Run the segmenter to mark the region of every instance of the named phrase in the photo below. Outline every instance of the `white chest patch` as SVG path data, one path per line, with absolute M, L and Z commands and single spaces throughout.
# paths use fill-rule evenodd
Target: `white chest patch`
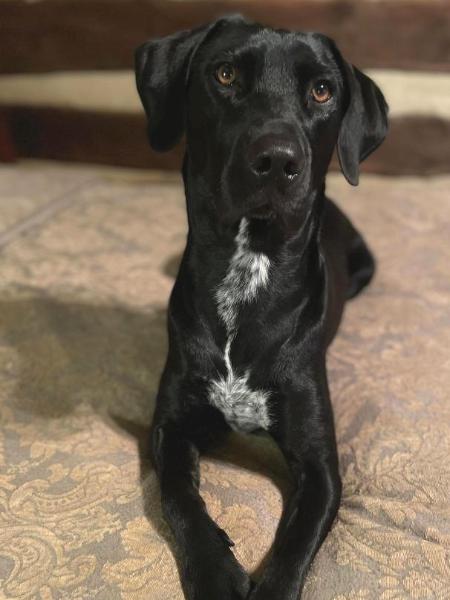
M 233 340 L 236 334 L 236 323 L 237 311 L 240 304 L 249 303 L 256 299 L 259 291 L 268 285 L 270 262 L 265 254 L 252 251 L 249 246 L 248 233 L 248 221 L 244 217 L 240 223 L 239 231 L 235 239 L 236 249 L 231 259 L 225 277 L 216 292 L 216 298 L 219 316 L 224 322 L 227 333 L 227 340 L 224 352 L 224 358 L 227 370 L 227 376 L 211 381 L 209 389 L 209 401 L 222 412 L 230 426 L 235 430 L 247 432 L 260 428 L 267 429 L 270 424 L 268 405 L 269 392 L 261 390 L 253 390 L 247 385 L 250 374 L 250 369 L 240 374 L 234 373 L 230 358 L 230 351 Z

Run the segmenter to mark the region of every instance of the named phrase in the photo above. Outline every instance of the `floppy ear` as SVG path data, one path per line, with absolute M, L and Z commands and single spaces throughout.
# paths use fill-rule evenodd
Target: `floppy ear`
M 158 151 L 166 151 L 175 145 L 183 135 L 185 116 L 185 90 L 189 75 L 191 61 L 197 49 L 207 34 L 211 26 L 206 26 L 195 30 L 179 32 L 161 39 L 152 40 L 139 47 L 135 53 L 135 65 L 137 89 L 148 119 L 148 135 L 151 147 Z
M 139 47 L 135 52 L 135 67 L 137 88 L 148 119 L 148 135 L 151 147 L 158 151 L 166 151 L 173 147 L 179 140 L 184 132 L 186 103 L 186 89 L 189 78 L 191 64 L 197 50 L 211 32 L 222 23 L 244 21 L 239 15 L 233 15 L 196 29 L 179 32 L 161 39 L 151 40 Z
M 388 121 L 387 117 L 388 107 L 383 95 L 377 85 L 367 76 L 349 63 L 342 61 L 349 95 L 349 103 L 340 128 L 337 145 L 338 154 L 341 170 L 349 183 L 356 186 L 359 181 L 359 163 L 369 156 L 382 142 L 387 134 L 388 126 Z

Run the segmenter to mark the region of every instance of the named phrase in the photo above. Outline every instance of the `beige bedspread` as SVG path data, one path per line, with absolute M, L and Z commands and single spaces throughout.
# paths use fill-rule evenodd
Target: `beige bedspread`
M 185 237 L 184 199 L 178 178 L 36 163 L 0 168 L 0 599 L 73 600 L 182 600 L 169 532 L 161 519 L 157 483 L 146 458 L 146 437 L 152 413 L 152 404 L 165 353 L 165 307 Z M 358 190 L 350 188 L 340 176 L 330 178 L 330 190 L 364 233 L 378 258 L 378 274 L 371 288 L 348 306 L 342 329 L 329 354 L 329 369 L 345 495 L 335 526 L 316 558 L 304 594 L 305 600 L 353 600 L 450 599 L 450 177 L 423 180 L 364 177 Z M 277 451 L 266 439 L 235 437 L 227 450 L 202 461 L 202 492 L 212 515 L 236 542 L 235 552 L 248 569 L 256 570 L 270 548 L 288 478 Z

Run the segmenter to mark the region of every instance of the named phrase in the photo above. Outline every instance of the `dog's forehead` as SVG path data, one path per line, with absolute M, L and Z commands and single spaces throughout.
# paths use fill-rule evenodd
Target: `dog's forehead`
M 231 23 L 218 30 L 207 42 L 207 51 L 203 55 L 210 59 L 224 57 L 236 58 L 247 55 L 260 56 L 266 59 L 271 56 L 275 58 L 282 56 L 285 60 L 290 58 L 300 62 L 325 64 L 333 61 L 333 56 L 328 39 L 323 35 L 311 32 L 296 32 L 274 29 L 257 25 L 244 23 Z

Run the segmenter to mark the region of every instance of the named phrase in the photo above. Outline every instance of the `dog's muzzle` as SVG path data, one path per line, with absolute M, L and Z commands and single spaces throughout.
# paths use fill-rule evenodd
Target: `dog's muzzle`
M 259 201 L 257 206 L 252 207 L 251 216 L 255 218 L 269 218 L 276 211 L 282 209 L 283 199 L 292 196 L 303 175 L 305 167 L 305 156 L 298 140 L 288 126 L 284 127 L 278 127 L 273 131 L 267 131 L 254 137 L 250 140 L 245 157 L 245 168 L 247 183 L 250 188 L 254 190 Z
M 281 192 L 286 191 L 301 174 L 304 164 L 304 155 L 301 146 L 293 134 L 286 132 L 268 132 L 250 141 L 247 152 L 247 170 L 249 177 L 253 179 L 256 186 L 272 186 Z

